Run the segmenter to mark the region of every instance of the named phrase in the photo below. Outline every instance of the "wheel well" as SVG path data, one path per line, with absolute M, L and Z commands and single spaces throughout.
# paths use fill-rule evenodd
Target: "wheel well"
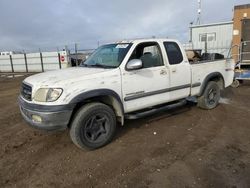
M 218 85 L 221 90 L 224 89 L 224 79 L 220 76 L 215 76 L 217 77 L 213 77 L 208 81 L 212 81 L 217 82 Z
M 70 121 L 69 122 L 68 127 L 70 127 L 70 125 L 73 119 L 76 112 L 84 105 L 88 103 L 95 102 L 99 102 L 107 105 L 112 108 L 115 113 L 116 117 L 117 117 L 117 121 L 121 123 L 123 126 L 124 122 L 124 113 L 122 105 L 120 103 L 115 97 L 107 95 L 102 95 L 104 96 L 93 97 L 87 98 L 89 99 L 85 99 L 82 101 L 77 103 L 73 110 Z

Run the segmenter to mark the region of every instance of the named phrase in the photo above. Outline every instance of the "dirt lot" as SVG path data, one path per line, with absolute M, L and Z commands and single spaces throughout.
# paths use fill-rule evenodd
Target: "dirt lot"
M 117 135 L 113 142 L 105 147 L 94 151 L 83 151 L 75 147 L 69 137 L 68 132 L 50 133 L 42 132 L 29 127 L 22 119 L 18 109 L 17 98 L 22 77 L 13 79 L 0 79 L 0 183 L 0 187 L 176 187 L 250 187 L 250 83 L 246 83 L 237 89 L 228 88 L 223 95 L 222 103 L 215 109 L 207 112 L 191 105 L 173 111 L 136 121 L 127 121 L 125 127 L 118 127 Z

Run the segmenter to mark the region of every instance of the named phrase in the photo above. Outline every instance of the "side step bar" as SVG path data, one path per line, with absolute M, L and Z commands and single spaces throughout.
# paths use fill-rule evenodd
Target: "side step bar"
M 156 108 L 150 109 L 151 110 L 135 113 L 127 114 L 125 115 L 125 119 L 131 119 L 129 120 L 137 119 L 152 115 L 156 113 L 162 112 L 168 110 L 173 109 L 184 105 L 188 102 L 185 100 L 181 100 L 176 103 L 172 104 L 167 104 L 167 105 Z

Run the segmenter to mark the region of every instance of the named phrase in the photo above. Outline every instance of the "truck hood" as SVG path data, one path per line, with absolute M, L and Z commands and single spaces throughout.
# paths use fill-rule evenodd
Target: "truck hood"
M 87 78 L 90 79 L 97 77 L 100 73 L 111 71 L 113 70 L 111 69 L 96 68 L 90 67 L 92 68 L 84 67 L 75 67 L 71 68 L 68 68 L 54 71 L 50 71 L 42 73 L 37 74 L 29 77 L 24 80 L 24 82 L 26 82 L 32 85 L 39 85 L 40 87 L 43 86 L 53 86 L 60 85 L 65 81 L 69 83 L 71 81 L 77 81 L 82 80 Z

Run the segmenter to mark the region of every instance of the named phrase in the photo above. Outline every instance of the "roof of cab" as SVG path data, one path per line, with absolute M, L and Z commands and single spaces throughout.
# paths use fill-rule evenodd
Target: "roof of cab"
M 118 41 L 115 43 L 136 43 L 147 42 L 151 42 L 155 41 L 156 42 L 171 41 L 177 42 L 178 41 L 174 39 L 164 38 L 143 38 L 139 39 L 133 39 Z

